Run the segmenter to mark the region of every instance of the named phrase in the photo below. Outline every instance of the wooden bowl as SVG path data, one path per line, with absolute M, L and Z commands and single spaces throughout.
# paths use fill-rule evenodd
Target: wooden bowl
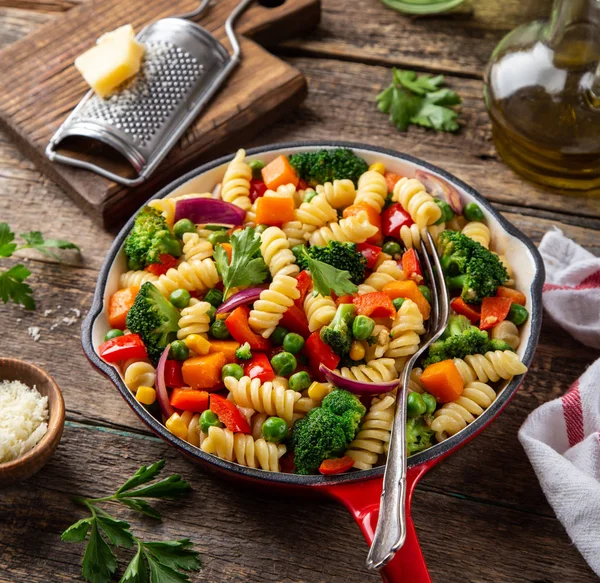
M 12 484 L 30 477 L 40 470 L 52 456 L 61 438 L 63 431 L 65 414 L 64 401 L 60 389 L 49 374 L 39 367 L 17 359 L 0 358 L 0 381 L 6 380 L 11 381 L 16 380 L 36 389 L 42 396 L 48 396 L 48 407 L 49 415 L 47 432 L 36 446 L 24 455 L 9 462 L 0 463 L 0 487 Z

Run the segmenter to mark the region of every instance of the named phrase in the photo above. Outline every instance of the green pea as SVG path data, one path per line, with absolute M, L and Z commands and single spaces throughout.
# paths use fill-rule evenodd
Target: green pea
M 208 236 L 208 240 L 213 246 L 219 243 L 225 243 L 229 242 L 230 238 L 229 234 L 224 230 L 219 231 L 214 231 Z
M 208 433 L 210 427 L 221 427 L 222 425 L 215 413 L 208 409 L 203 412 L 200 416 L 199 421 L 199 425 L 200 429 L 204 434 Z
M 513 302 L 511 305 L 507 318 L 509 320 L 518 326 L 522 325 L 528 318 L 529 314 L 527 309 L 521 305 Z
M 396 310 L 399 310 L 405 300 L 405 298 L 395 298 L 392 302 Z
M 306 389 L 308 389 L 312 382 L 310 375 L 305 371 L 301 371 L 292 375 L 289 379 L 289 388 L 295 391 L 300 392 Z
M 352 326 L 352 333 L 355 339 L 360 340 L 364 340 L 368 338 L 371 334 L 373 330 L 375 325 L 374 321 L 370 317 L 363 315 L 358 315 L 354 320 Z
M 217 289 L 213 288 L 208 291 L 203 300 L 209 303 L 216 308 L 217 308 L 222 304 L 223 300 L 223 292 Z
M 304 344 L 304 338 L 298 334 L 294 333 L 288 333 L 285 337 L 283 341 L 283 348 L 288 352 L 295 354 L 299 352 L 303 348 Z
M 418 417 L 422 415 L 426 412 L 426 405 L 422 397 L 419 393 L 413 392 L 408 395 L 407 400 L 407 415 L 410 417 Z
M 227 377 L 233 377 L 239 380 L 244 376 L 244 371 L 242 367 L 238 364 L 234 363 L 230 363 L 223 366 L 221 375 L 223 380 Z
M 169 353 L 169 358 L 176 360 L 182 361 L 187 359 L 189 355 L 189 350 L 187 346 L 183 340 L 177 340 L 171 343 Z
M 400 254 L 402 251 L 400 244 L 394 241 L 388 241 L 382 246 L 382 251 L 387 254 L 393 256 Z
M 106 334 L 104 338 L 105 341 L 107 341 L 124 335 L 123 331 L 118 329 L 110 329 Z
M 484 216 L 482 211 L 478 204 L 474 202 L 470 202 L 464 207 L 463 212 L 464 217 L 469 221 L 484 221 Z
M 260 160 L 253 160 L 248 163 L 248 164 L 252 172 L 253 178 L 255 179 L 259 179 L 262 177 L 261 172 L 264 167 L 265 167 L 265 163 Z
M 447 202 L 437 198 L 434 198 L 434 202 L 440 207 L 441 211 L 441 217 L 433 224 L 439 224 L 450 221 L 454 217 L 454 213 L 451 206 Z
M 209 317 L 209 320 L 210 324 L 214 323 L 216 316 L 216 309 L 212 304 L 207 311 L 208 312 L 206 312 Z
M 269 226 L 264 224 L 260 224 L 255 227 L 255 233 L 259 235 L 261 235 L 268 227 Z
M 175 238 L 167 238 L 169 239 L 163 240 L 165 244 L 165 248 L 164 252 L 173 256 L 174 257 L 179 257 L 182 251 L 181 242 Z
M 289 376 L 295 371 L 297 364 L 296 358 L 289 352 L 281 352 L 275 355 L 274 355 L 270 362 L 276 374 L 280 376 Z
M 418 288 L 429 303 L 431 303 L 431 292 L 429 287 L 424 285 L 419 285 Z
M 262 433 L 265 440 L 274 443 L 279 443 L 287 438 L 289 433 L 288 425 L 284 419 L 277 417 L 270 417 L 262 424 Z
M 177 238 L 182 239 L 185 233 L 196 233 L 196 226 L 191 220 L 187 219 L 181 219 L 174 224 L 173 229 L 174 234 Z
M 277 326 L 272 334 L 270 338 L 273 345 L 278 346 L 282 346 L 285 338 L 288 333 L 287 329 L 281 326 Z
M 213 337 L 217 339 L 224 340 L 230 338 L 230 334 L 225 323 L 225 320 L 215 320 L 211 326 L 210 331 Z
M 310 202 L 313 198 L 317 196 L 317 192 L 313 190 L 310 190 L 306 192 L 304 198 L 304 202 Z
M 426 410 L 426 414 L 433 414 L 437 406 L 436 400 L 434 396 L 428 393 L 424 393 L 420 395 L 422 399 L 425 404 Z
M 190 301 L 191 297 L 190 293 L 185 289 L 179 288 L 170 293 L 170 300 L 173 305 L 177 308 L 182 309 L 188 306 Z

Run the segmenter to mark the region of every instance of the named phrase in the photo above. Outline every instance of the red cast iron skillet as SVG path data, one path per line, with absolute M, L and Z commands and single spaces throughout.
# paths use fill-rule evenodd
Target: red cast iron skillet
M 84 351 L 91 364 L 112 381 L 128 404 L 146 425 L 159 437 L 198 463 L 227 477 L 280 490 L 299 490 L 317 492 L 338 500 L 349 509 L 370 545 L 377 522 L 384 467 L 327 477 L 318 475 L 306 476 L 282 473 L 273 473 L 241 466 L 205 453 L 172 434 L 141 405 L 127 388 L 117 370 L 99 358 L 96 348 L 108 326 L 103 319 L 104 300 L 112 290 L 106 290 L 112 264 L 120 258 L 122 245 L 133 224 L 133 216 L 118 235 L 109 252 L 101 269 L 92 306 L 82 326 L 82 342 Z M 275 154 L 322 148 L 350 147 L 371 162 L 381 158 L 391 171 L 398 171 L 394 166 L 394 160 L 399 167 L 415 166 L 448 182 L 459 191 L 464 203 L 474 199 L 481 207 L 496 237 L 504 238 L 512 249 L 511 265 L 521 271 L 520 279 L 526 279 L 529 289 L 520 288 L 527 294 L 530 317 L 520 351 L 523 362 L 530 367 L 537 343 L 542 320 L 542 287 L 544 279 L 543 263 L 535 246 L 526 236 L 507 221 L 477 192 L 451 174 L 417 158 L 391 150 L 354 143 L 334 142 L 304 142 L 275 144 L 252 149 L 247 154 L 250 158 L 257 155 L 269 159 Z M 497 399 L 482 415 L 460 432 L 441 443 L 410 457 L 408 461 L 407 532 L 406 542 L 393 559 L 382 571 L 383 582 L 391 583 L 431 583 L 430 578 L 419 544 L 410 512 L 411 499 L 416 483 L 429 469 L 473 438 L 499 414 L 513 396 L 523 381 L 522 376 L 513 378 L 499 393 Z M 204 165 L 179 178 L 156 194 L 153 198 L 163 198 L 189 181 L 230 161 L 234 155 L 230 155 Z

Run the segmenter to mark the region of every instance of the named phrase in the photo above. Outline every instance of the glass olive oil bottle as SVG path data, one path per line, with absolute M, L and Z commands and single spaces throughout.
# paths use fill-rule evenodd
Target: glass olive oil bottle
M 538 21 L 520 26 L 505 37 L 495 50 L 486 71 L 484 92 L 486 105 L 492 122 L 495 145 L 502 158 L 514 169 L 533 181 L 568 190 L 589 190 L 600 193 L 600 0 L 555 0 L 550 22 Z

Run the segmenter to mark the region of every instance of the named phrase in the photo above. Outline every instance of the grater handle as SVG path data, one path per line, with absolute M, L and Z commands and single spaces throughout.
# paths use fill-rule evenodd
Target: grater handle
M 201 15 L 208 7 L 211 1 L 212 0 L 202 0 L 201 4 L 195 9 L 189 12 L 176 16 L 174 18 L 185 19 L 190 20 Z

